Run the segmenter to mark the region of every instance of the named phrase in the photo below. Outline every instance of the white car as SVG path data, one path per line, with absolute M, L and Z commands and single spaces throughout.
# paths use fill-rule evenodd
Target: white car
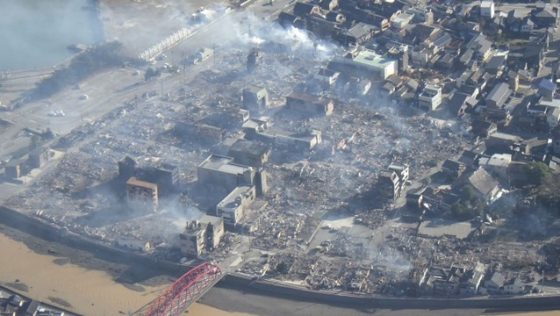
M 53 110 L 55 111 L 50 111 L 48 114 L 48 116 L 57 117 L 63 117 L 65 116 L 65 112 L 62 110 Z

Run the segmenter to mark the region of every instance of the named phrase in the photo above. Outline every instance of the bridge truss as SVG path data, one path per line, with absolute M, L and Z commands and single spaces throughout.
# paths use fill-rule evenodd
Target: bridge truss
M 203 263 L 191 269 L 177 280 L 158 297 L 145 308 L 144 316 L 180 316 L 190 305 L 201 297 L 221 279 L 223 274 L 220 268 L 216 265 L 209 263 Z

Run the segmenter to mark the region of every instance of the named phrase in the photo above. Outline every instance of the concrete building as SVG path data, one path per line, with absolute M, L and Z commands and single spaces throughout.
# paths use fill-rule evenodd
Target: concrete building
M 237 163 L 254 167 L 262 167 L 269 159 L 271 151 L 269 146 L 259 142 L 242 139 L 240 139 L 233 144 L 229 150 L 228 155 L 232 157 L 236 163 Z
M 429 84 L 424 87 L 424 88 L 418 97 L 418 106 L 423 109 L 430 111 L 436 110 L 442 103 L 442 88 L 438 86 Z
M 383 171 L 380 175 L 378 179 L 378 192 L 383 196 L 389 199 L 394 200 L 398 198 L 403 192 L 409 177 L 409 167 L 406 165 L 391 165 L 388 167 L 388 171 Z
M 193 143 L 207 145 L 212 145 L 223 141 L 226 131 L 219 127 L 206 124 L 199 122 L 177 122 L 173 131 L 177 138 L 186 143 Z
M 24 174 L 24 166 L 23 162 L 16 160 L 12 161 L 10 161 L 4 168 L 4 174 L 6 178 L 13 179 L 17 179 L 23 176 Z
M 271 145 L 276 150 L 284 150 L 289 151 L 292 153 L 298 152 L 299 153 L 311 151 L 317 145 L 322 143 L 322 132 L 318 130 L 312 130 L 296 133 L 292 133 L 284 130 L 276 129 L 269 129 L 269 121 L 252 119 L 243 125 L 243 129 L 246 139 L 260 142 Z
M 40 147 L 33 150 L 28 154 L 27 165 L 30 169 L 39 168 L 43 166 L 49 159 L 49 151 L 43 148 Z
M 265 88 L 253 85 L 243 89 L 242 95 L 243 99 L 243 104 L 245 108 L 255 112 L 261 111 L 267 108 L 269 103 L 269 97 L 268 92 Z
M 383 56 L 379 55 L 373 51 L 369 50 L 363 50 L 356 55 L 353 59 L 353 62 L 359 66 L 371 71 L 372 72 L 382 79 L 386 79 L 390 76 L 398 73 L 397 65 L 397 61 L 392 59 L 387 58 Z
M 175 191 L 175 188 L 179 179 L 179 169 L 174 165 L 165 163 L 160 161 L 156 161 L 140 166 L 138 164 L 135 160 L 127 156 L 122 160 L 118 162 L 118 166 L 119 178 L 124 181 L 133 177 L 139 180 L 157 184 L 158 188 L 158 193 L 162 195 L 166 195 Z
M 8 162 L 4 167 L 4 176 L 9 179 L 17 179 L 22 177 L 26 175 L 33 169 L 42 167 L 49 159 L 49 153 L 46 149 L 39 147 L 32 150 L 26 155 L 22 157 Z
M 386 79 L 392 75 L 398 74 L 398 64 L 397 60 L 380 55 L 373 51 L 365 49 L 355 54 L 352 59 L 348 58 L 338 59 L 331 62 L 328 67 L 334 71 L 338 71 L 347 75 L 364 77 L 370 79 Z
M 229 194 L 217 205 L 216 210 L 216 215 L 222 217 L 225 225 L 232 226 L 238 224 L 243 217 L 245 212 L 245 209 L 253 203 L 256 198 L 256 192 L 255 187 L 244 186 L 240 186 L 236 188 Z
M 480 14 L 481 16 L 486 18 L 493 19 L 495 15 L 495 6 L 493 1 L 491 0 L 482 0 L 480 6 Z
M 387 171 L 382 171 L 379 176 L 377 185 L 380 195 L 386 198 L 391 200 L 395 200 L 399 195 L 399 187 L 400 189 L 398 177 L 396 173 Z
M 158 186 L 157 184 L 145 181 L 139 180 L 135 177 L 131 177 L 126 184 L 126 198 L 128 206 L 133 210 L 154 211 L 154 212 L 158 210 L 159 197 Z
M 222 218 L 213 216 L 203 215 L 201 218 L 187 223 L 184 232 L 179 235 L 179 241 L 182 254 L 188 257 L 193 257 L 197 258 L 205 253 L 218 247 L 224 235 L 224 223 Z
M 197 169 L 198 181 L 208 186 L 212 187 L 221 188 L 229 193 L 239 186 L 255 186 L 258 194 L 263 194 L 267 192 L 268 188 L 266 173 L 262 170 L 258 170 L 249 166 L 235 163 L 234 158 L 225 156 L 215 155 L 211 155 L 199 165 Z
M 331 115 L 334 110 L 334 101 L 330 99 L 319 97 L 304 93 L 294 92 L 286 98 L 286 109 L 294 112 L 312 116 L 317 115 Z
M 411 12 L 404 11 L 406 12 L 401 12 L 392 17 L 391 22 L 391 26 L 393 29 L 400 30 L 402 29 L 411 23 L 415 15 Z

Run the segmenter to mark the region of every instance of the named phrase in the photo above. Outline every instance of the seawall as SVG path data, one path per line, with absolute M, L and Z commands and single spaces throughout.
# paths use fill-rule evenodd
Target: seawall
M 275 281 L 258 280 L 248 275 L 229 273 L 219 282 L 217 286 L 252 292 L 258 294 L 285 298 L 300 301 L 307 301 L 335 305 L 395 309 L 451 309 L 474 308 L 518 310 L 541 310 L 560 309 L 560 296 L 529 296 L 454 298 L 401 298 L 371 295 L 360 295 L 343 292 L 316 291 Z M 130 265 L 134 265 L 156 270 L 177 277 L 185 273 L 188 267 L 172 262 L 155 260 L 149 256 L 126 251 L 102 244 L 96 241 L 68 232 L 35 218 L 5 207 L 0 207 L 0 223 L 39 238 L 89 252 L 103 260 Z

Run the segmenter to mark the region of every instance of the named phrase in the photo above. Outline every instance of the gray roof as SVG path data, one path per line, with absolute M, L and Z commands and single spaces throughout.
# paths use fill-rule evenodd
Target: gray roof
M 502 107 L 505 103 L 512 93 L 512 91 L 509 86 L 508 84 L 502 82 L 496 85 L 495 85 L 486 98 L 486 101 L 491 101 L 495 102 L 498 107 Z
M 518 136 L 510 134 L 500 132 L 496 132 L 490 136 L 490 138 L 495 139 L 503 140 L 505 141 L 518 142 L 522 141 L 522 138 Z
M 466 48 L 476 50 L 479 54 L 483 54 L 491 48 L 492 44 L 492 42 L 487 39 L 485 35 L 481 34 L 479 34 L 473 38 L 467 43 Z
M 495 284 L 500 287 L 504 285 L 505 278 L 504 277 L 502 273 L 498 272 L 494 272 L 490 280 L 491 281 Z
M 488 172 L 481 168 L 478 168 L 468 179 L 469 183 L 480 193 L 485 196 L 486 196 L 495 188 L 499 186 L 499 184 Z
M 489 61 L 486 66 L 487 69 L 495 70 L 499 68 L 504 65 L 506 60 L 506 56 L 504 55 L 496 55 L 498 56 L 493 56 Z
M 217 171 L 230 174 L 237 174 L 235 175 L 243 174 L 247 170 L 251 168 L 251 167 L 234 163 L 232 157 L 223 156 L 212 154 L 198 166 L 201 168 Z
M 268 145 L 255 141 L 247 140 L 243 139 L 239 139 L 231 146 L 230 151 L 230 155 L 239 152 L 243 152 L 247 153 L 251 155 L 260 156 L 264 154 L 270 150 Z
M 347 34 L 353 36 L 357 38 L 359 38 L 377 30 L 378 28 L 372 25 L 367 24 L 362 22 L 358 22 L 347 31 Z

